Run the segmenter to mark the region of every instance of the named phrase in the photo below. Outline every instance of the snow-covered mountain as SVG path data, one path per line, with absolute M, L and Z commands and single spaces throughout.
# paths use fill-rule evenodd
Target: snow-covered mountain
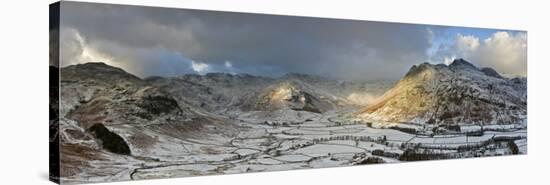
M 336 93 L 335 88 L 342 92 L 351 92 L 356 86 L 344 86 L 345 82 L 332 81 L 318 76 L 297 74 L 289 74 L 277 79 L 273 78 L 241 74 L 211 73 L 204 75 L 196 75 L 190 74 L 177 77 L 152 77 L 141 79 L 121 69 L 101 63 L 87 63 L 64 67 L 60 69 L 60 91 L 59 114 L 61 126 L 61 139 L 70 143 L 78 143 L 83 137 L 94 140 L 106 135 L 110 138 L 121 138 L 117 144 L 127 144 L 130 152 L 143 152 L 156 143 L 143 144 L 143 139 L 158 137 L 154 134 L 145 134 L 144 130 L 148 130 L 174 137 L 185 135 L 185 138 L 202 137 L 209 134 L 222 136 L 231 135 L 234 128 L 232 124 L 237 120 L 232 120 L 227 115 L 236 116 L 253 111 L 256 117 L 258 112 L 266 112 L 281 110 L 281 116 L 317 114 L 325 112 L 338 107 L 353 105 L 344 97 L 345 93 Z M 90 131 L 92 127 L 104 134 L 97 135 Z M 265 120 L 270 119 L 269 114 L 258 118 Z M 138 135 L 141 137 L 125 137 L 125 135 Z M 200 130 L 204 133 L 189 132 Z M 70 134 L 75 134 L 80 137 L 76 138 Z M 209 130 L 216 126 L 218 130 Z
M 346 100 L 327 93 L 308 84 L 302 81 L 296 80 L 287 80 L 276 83 L 257 92 L 250 97 L 243 103 L 242 108 L 246 111 L 272 111 L 280 109 L 290 109 L 300 111 L 305 111 L 317 113 L 322 113 L 333 109 L 339 106 L 344 106 L 348 104 Z
M 293 73 L 276 78 L 239 74 L 211 73 L 204 75 L 191 74 L 175 77 L 152 77 L 141 79 L 121 69 L 101 63 L 90 63 L 68 66 L 59 69 L 59 103 L 56 98 L 57 68 L 51 66 L 50 71 L 53 77 L 50 126 L 52 134 L 51 143 L 59 143 L 61 176 L 64 182 L 92 182 L 230 173 L 271 170 L 273 165 L 278 165 L 277 169 L 290 169 L 324 167 L 424 159 L 443 159 L 448 158 L 497 155 L 526 152 L 525 125 L 520 124 L 526 119 L 526 78 L 507 79 L 490 68 L 480 69 L 463 60 L 457 60 L 448 66 L 425 64 L 413 66 L 403 79 L 387 92 L 390 83 L 353 82 L 333 80 L 319 76 Z M 433 132 L 434 126 L 403 124 L 398 122 L 408 122 L 442 124 L 513 124 L 509 125 L 491 125 L 489 129 L 466 126 L 463 131 Z M 462 145 L 432 146 L 436 140 L 449 143 L 457 142 L 468 142 L 472 130 L 481 132 L 475 142 Z M 404 127 L 381 127 L 356 121 L 357 119 L 393 122 Z M 441 149 L 457 151 L 449 154 L 433 153 Z M 415 140 L 417 134 L 423 136 L 430 134 L 434 137 Z M 483 134 L 490 129 L 500 129 L 498 133 Z M 455 133 L 456 137 L 446 137 L 447 133 Z M 422 154 L 414 152 L 422 147 Z
M 245 74 L 209 73 L 205 75 L 190 74 L 176 77 L 150 77 L 145 80 L 150 84 L 170 94 L 179 102 L 187 104 L 210 113 L 221 114 L 229 113 L 234 114 L 250 111 L 271 111 L 284 108 L 300 111 L 323 112 L 330 110 L 336 107 L 347 106 L 365 105 L 377 96 L 379 96 L 390 87 L 388 82 L 373 83 L 369 82 L 360 82 L 338 81 L 314 75 L 290 73 L 278 78 L 263 77 Z
M 367 105 L 371 103 L 376 97 L 380 96 L 389 89 L 396 82 L 389 80 L 384 80 L 361 82 L 353 81 L 349 81 L 335 80 L 315 75 L 311 75 L 296 73 L 290 73 L 281 77 L 278 81 L 299 81 L 307 84 L 325 94 L 329 94 L 340 99 L 344 99 L 350 104 L 361 106 Z
M 209 73 L 205 75 L 190 74 L 176 77 L 150 77 L 146 79 L 149 82 L 154 86 L 164 90 L 170 94 L 179 102 L 189 104 L 206 112 L 221 113 L 233 110 L 242 102 L 247 95 L 256 92 L 274 82 L 275 80 L 271 78 L 256 76 L 245 74 L 238 74 L 236 75 L 224 73 Z
M 511 124 L 522 123 L 526 118 L 526 80 L 517 78 L 513 79 L 502 78 L 495 70 L 489 68 L 479 69 L 472 64 L 462 59 L 456 59 L 448 66 L 442 64 L 434 65 L 426 63 L 413 66 L 405 76 L 391 89 L 372 104 L 353 115 L 357 118 L 367 120 L 377 120 L 393 122 L 407 122 L 437 124 Z
M 163 156 L 167 153 L 187 153 L 189 149 L 176 146 L 182 145 L 182 141 L 174 138 L 196 139 L 207 138 L 214 140 L 224 140 L 237 134 L 233 121 L 226 119 L 205 114 L 190 104 L 178 101 L 168 93 L 146 81 L 128 73 L 121 69 L 101 63 L 87 63 L 60 68 L 59 132 L 62 160 L 63 169 L 68 171 L 61 171 L 62 175 L 69 176 L 75 175 L 79 171 L 70 171 L 79 169 L 94 170 L 96 164 L 86 163 L 95 159 L 106 161 L 118 161 L 130 166 L 135 159 L 126 156 Z

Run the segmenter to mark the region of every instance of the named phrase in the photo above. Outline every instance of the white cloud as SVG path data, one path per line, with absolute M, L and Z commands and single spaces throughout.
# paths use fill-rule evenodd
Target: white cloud
M 209 67 L 210 67 L 208 64 L 194 61 L 191 61 L 191 66 L 193 70 L 200 74 L 204 74 L 208 72 L 209 71 Z
M 226 68 L 232 68 L 232 63 L 229 61 L 225 61 L 225 63 L 224 64 Z
M 444 64 L 449 65 L 456 59 L 456 56 L 451 56 L 453 57 L 444 57 Z
M 116 43 L 103 40 L 92 40 L 82 34 L 79 30 L 69 27 L 62 27 L 60 35 L 60 66 L 63 67 L 70 65 L 92 62 L 102 62 L 112 66 L 121 68 L 130 73 L 140 77 L 157 76 L 175 76 L 190 73 L 195 73 L 197 70 L 204 71 L 211 68 L 206 64 L 196 63 L 193 69 L 191 59 L 187 58 L 178 52 L 166 50 L 160 47 L 150 48 L 130 48 L 122 47 Z
M 479 42 L 479 38 L 469 35 L 465 36 L 461 34 L 458 34 L 457 36 L 456 43 L 459 50 L 465 52 L 474 51 L 478 48 L 480 44 Z
M 527 73 L 527 36 L 525 33 L 521 33 L 514 35 L 512 35 L 506 32 L 497 32 L 491 37 L 484 40 L 484 47 L 478 52 L 476 57 L 480 59 L 485 65 L 492 66 L 497 66 L 496 69 L 508 74 L 519 75 L 525 76 Z
M 113 57 L 101 52 L 95 48 L 89 45 L 86 39 L 82 36 L 78 30 L 70 28 L 65 28 L 67 29 L 62 29 L 60 36 L 60 62 L 61 66 L 65 66 L 70 65 L 91 62 L 103 62 L 112 65 Z
M 500 31 L 481 41 L 477 36 L 457 34 L 455 41 L 448 47 L 438 53 L 445 64 L 449 64 L 454 58 L 463 58 L 475 64 L 480 67 L 490 67 L 505 75 L 516 76 L 527 76 L 527 35 L 523 32 L 514 33 Z

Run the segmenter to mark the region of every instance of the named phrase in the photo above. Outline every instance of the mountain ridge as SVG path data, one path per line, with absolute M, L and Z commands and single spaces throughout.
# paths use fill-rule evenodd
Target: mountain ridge
M 464 123 L 481 124 L 497 124 L 516 123 L 522 121 L 526 111 L 526 99 L 522 95 L 526 93 L 517 88 L 512 79 L 505 79 L 495 75 L 487 74 L 463 59 L 457 59 L 448 66 L 442 65 L 436 65 L 425 63 L 413 66 L 405 76 L 391 89 L 373 104 L 355 113 L 356 117 L 360 119 L 378 120 L 394 122 L 408 122 L 438 124 L 460 124 Z

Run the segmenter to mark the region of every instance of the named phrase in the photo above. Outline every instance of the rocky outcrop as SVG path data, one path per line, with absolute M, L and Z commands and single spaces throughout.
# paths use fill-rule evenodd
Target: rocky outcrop
M 138 104 L 138 106 L 144 109 L 148 112 L 154 115 L 158 115 L 173 112 L 171 111 L 175 111 L 177 112 L 182 110 L 179 107 L 177 102 L 172 98 L 165 96 L 144 96 Z
M 123 155 L 131 155 L 131 153 L 130 148 L 126 142 L 122 137 L 106 128 L 103 124 L 99 123 L 97 123 L 88 129 L 89 132 L 92 133 L 94 137 L 98 140 L 103 148 L 111 152 Z

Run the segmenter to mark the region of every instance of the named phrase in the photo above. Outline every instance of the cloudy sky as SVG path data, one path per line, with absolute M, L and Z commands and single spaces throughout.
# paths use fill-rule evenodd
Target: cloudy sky
M 142 77 L 155 75 L 172 76 L 190 73 L 204 74 L 210 72 L 243 73 L 275 77 L 291 72 L 323 75 L 333 78 L 349 80 L 399 79 L 412 65 L 424 62 L 435 63 L 448 63 L 455 58 L 463 58 L 481 67 L 491 67 L 504 74 L 516 76 L 527 76 L 527 33 L 521 31 L 388 23 L 347 20 L 219 12 L 132 6 L 109 5 L 69 2 L 63 2 L 61 6 L 60 59 L 61 66 L 90 62 L 102 62 L 122 68 L 129 72 Z

